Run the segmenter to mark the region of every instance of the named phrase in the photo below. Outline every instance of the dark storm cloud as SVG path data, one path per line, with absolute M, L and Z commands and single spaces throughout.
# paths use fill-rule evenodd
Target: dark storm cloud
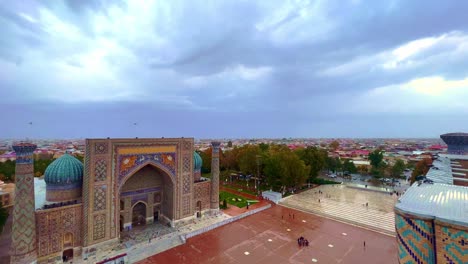
M 11 108 L 14 115 L 22 116 L 19 109 L 45 115 L 52 115 L 52 108 L 42 109 L 44 104 L 53 104 L 64 126 L 41 130 L 41 137 L 54 130 L 57 135 L 67 136 L 66 126 L 79 133 L 99 123 L 119 126 L 136 118 L 158 120 L 141 128 L 160 130 L 158 122 L 174 124 L 171 128 L 165 128 L 166 134 L 192 134 L 203 137 L 202 124 L 209 122 L 217 127 L 209 136 L 258 136 L 303 135 L 325 136 L 327 130 L 334 135 L 346 136 L 333 130 L 343 124 L 375 122 L 387 128 L 359 132 L 357 128 L 345 128 L 354 136 L 377 134 L 381 131 L 400 131 L 375 117 L 343 110 L 359 104 L 363 105 L 361 112 L 377 111 L 361 99 L 383 87 L 393 86 L 398 96 L 413 96 L 415 92 L 402 89 L 411 80 L 436 76 L 449 80 L 464 80 L 468 75 L 468 25 L 465 18 L 468 2 L 460 1 L 248 1 L 227 2 L 145 1 L 143 7 L 132 1 L 69 1 L 17 2 L 0 5 L 1 34 L 0 45 L 0 87 L 0 95 Z M 389 120 L 397 120 L 400 115 L 407 125 L 412 119 L 419 124 L 424 121 L 405 113 L 387 113 Z M 431 98 L 417 103 L 432 114 L 440 114 L 431 109 Z M 410 46 L 411 42 L 422 39 L 431 43 L 426 46 L 420 43 Z M 134 128 L 121 126 L 122 137 Z M 72 123 L 65 119 L 68 114 L 81 122 Z M 462 92 L 454 100 L 463 100 L 467 94 Z M 93 136 L 109 134 L 105 129 Z M 46 124 L 53 119 L 41 117 Z M 19 124 L 13 131 L 21 131 Z M 174 120 L 189 125 L 184 127 Z

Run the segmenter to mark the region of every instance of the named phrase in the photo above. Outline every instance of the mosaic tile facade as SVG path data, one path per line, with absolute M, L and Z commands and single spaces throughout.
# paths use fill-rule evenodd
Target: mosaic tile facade
M 100 160 L 96 160 L 94 170 L 94 180 L 97 182 L 105 181 L 107 176 L 107 164 L 106 160 L 102 159 L 98 159 Z
M 200 210 L 197 206 L 197 204 L 200 200 L 201 204 L 201 209 L 202 210 L 205 210 L 210 208 L 210 194 L 211 182 L 207 181 L 204 182 L 194 183 L 194 190 L 193 207 L 196 211 Z
M 99 211 L 104 210 L 106 209 L 106 205 L 107 199 L 106 200 L 107 194 L 107 187 L 106 185 L 102 185 L 100 186 L 96 186 L 94 189 L 94 211 Z
M 411 263 L 434 263 L 435 259 L 435 255 L 434 248 L 435 244 L 434 229 L 431 220 L 426 220 L 416 219 L 396 214 L 395 217 L 396 217 L 395 221 L 399 251 L 399 255 L 400 263 L 407 263 L 408 261 Z
M 436 234 L 437 263 L 468 263 L 468 228 L 459 226 L 447 225 L 441 222 L 436 222 L 435 228 Z
M 33 153 L 36 148 L 36 145 L 27 143 L 12 146 L 17 156 L 16 163 L 15 174 L 15 200 L 16 202 L 13 208 L 13 216 L 11 250 L 12 261 L 20 263 L 27 262 L 31 262 L 31 258 L 35 258 L 37 245 L 36 242 L 36 227 L 35 210 L 34 187 Z
M 210 206 L 211 209 L 219 209 L 219 156 L 220 142 L 212 142 L 212 154 L 211 173 L 212 175 L 211 179 Z
M 95 240 L 99 240 L 105 238 L 105 233 L 106 223 L 105 218 L 106 218 L 105 214 L 94 215 L 94 219 L 93 238 Z
M 395 225 L 397 233 L 397 238 L 399 258 L 399 263 L 426 263 L 430 264 L 435 263 L 468 263 L 468 228 L 465 226 L 459 226 L 438 220 L 428 219 L 422 219 L 419 217 L 396 211 L 395 218 Z
M 61 254 L 65 247 L 77 247 L 82 246 L 81 236 L 82 234 L 81 230 L 82 224 L 82 208 L 81 204 L 61 207 L 46 210 L 36 211 L 38 244 L 38 256 L 39 258 L 54 254 Z M 63 240 L 65 233 L 70 233 L 73 238 L 73 243 L 70 245 L 64 245 Z

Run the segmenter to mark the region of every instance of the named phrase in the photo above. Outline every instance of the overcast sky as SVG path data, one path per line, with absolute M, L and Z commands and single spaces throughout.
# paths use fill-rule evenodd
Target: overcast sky
M 176 0 L 140 1 L 0 1 L 0 103 L 2 107 L 0 138 L 163 137 L 229 138 L 238 137 L 438 137 L 441 133 L 468 130 L 468 1 L 431 0 L 417 1 L 334 0 L 306 1 L 180 1 Z

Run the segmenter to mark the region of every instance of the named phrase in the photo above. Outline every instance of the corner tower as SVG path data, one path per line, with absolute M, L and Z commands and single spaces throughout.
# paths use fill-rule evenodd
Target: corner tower
M 15 180 L 15 203 L 13 211 L 12 232 L 11 255 L 11 263 L 30 263 L 36 260 L 36 235 L 34 183 L 34 164 L 33 153 L 37 146 L 35 144 L 27 143 L 19 143 L 12 145 L 16 155 Z
M 212 154 L 211 175 L 212 173 L 211 182 L 211 190 L 210 205 L 210 209 L 215 210 L 219 210 L 219 156 L 220 142 L 212 142 Z

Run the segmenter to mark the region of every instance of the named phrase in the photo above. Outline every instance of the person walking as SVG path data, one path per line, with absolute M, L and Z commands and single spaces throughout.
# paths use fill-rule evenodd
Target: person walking
M 365 240 L 363 243 L 364 247 L 365 250 L 366 244 Z

